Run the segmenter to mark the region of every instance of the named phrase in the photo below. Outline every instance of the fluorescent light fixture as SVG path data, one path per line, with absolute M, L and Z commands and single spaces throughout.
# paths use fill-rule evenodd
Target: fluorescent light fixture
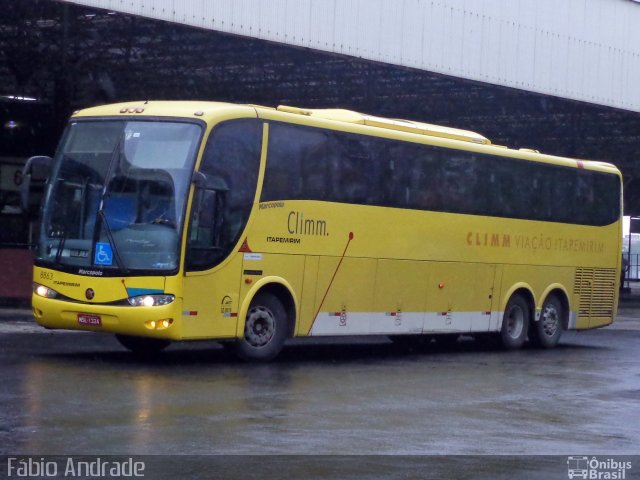
M 12 95 L 3 95 L 2 98 L 12 100 L 28 102 L 36 101 L 39 100 L 33 97 L 20 96 Z

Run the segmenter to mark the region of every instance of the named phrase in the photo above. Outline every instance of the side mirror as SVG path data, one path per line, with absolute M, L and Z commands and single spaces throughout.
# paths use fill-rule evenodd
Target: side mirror
M 39 208 L 47 181 L 50 175 L 52 166 L 52 158 L 47 156 L 35 156 L 28 159 L 22 171 L 22 181 L 20 193 L 21 197 L 21 209 L 31 218 L 37 217 Z
M 192 177 L 192 181 L 196 186 L 196 188 L 204 190 L 212 190 L 218 192 L 226 192 L 230 190 L 227 184 L 221 177 L 210 175 L 208 175 L 198 171 L 195 171 Z

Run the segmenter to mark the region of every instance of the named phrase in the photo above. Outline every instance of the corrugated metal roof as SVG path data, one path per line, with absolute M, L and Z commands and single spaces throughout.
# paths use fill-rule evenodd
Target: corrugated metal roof
M 640 90 L 637 86 L 640 72 L 640 5 L 628 0 L 456 0 L 184 0 L 66 0 L 71 2 L 220 31 L 431 71 L 459 77 L 636 111 L 640 111 Z

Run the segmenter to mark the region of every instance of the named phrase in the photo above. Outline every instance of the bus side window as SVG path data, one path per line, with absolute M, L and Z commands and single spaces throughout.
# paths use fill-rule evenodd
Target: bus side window
M 326 161 L 329 154 L 329 138 L 325 134 L 325 141 L 317 145 L 313 145 L 301 152 L 300 156 L 301 160 L 301 172 L 302 190 L 305 196 L 315 200 L 329 200 L 331 184 L 330 175 L 330 162 Z
M 322 200 L 331 200 L 334 183 L 331 178 L 332 166 L 334 162 L 335 148 L 333 144 L 333 136 L 327 132 L 322 130 L 276 123 L 272 123 L 270 127 L 268 151 L 265 176 L 261 198 L 262 202 L 291 199 Z
M 367 170 L 365 163 L 362 158 L 362 154 L 357 143 L 357 141 L 345 138 L 341 138 L 339 144 L 339 173 L 337 180 L 338 189 L 337 192 L 338 200 L 347 203 L 352 203 L 361 204 L 366 203 L 367 192 L 366 179 L 365 177 Z
M 332 183 L 338 186 L 334 194 L 335 201 L 364 205 L 384 205 L 387 195 L 387 188 L 385 187 L 384 166 L 380 159 L 379 151 L 384 151 L 388 141 L 377 138 L 340 133 L 335 133 L 337 150 L 333 156 L 337 159 L 334 170 L 335 181 Z
M 419 184 L 420 192 L 417 206 L 423 210 L 438 211 L 444 207 L 443 197 L 441 189 L 442 185 L 441 181 L 442 159 L 442 155 L 431 147 L 423 147 L 417 152 L 416 164 L 415 168 L 419 177 Z
M 262 141 L 263 125 L 261 121 L 249 119 L 227 121 L 215 126 L 207 142 L 200 168 L 202 183 L 196 190 L 192 211 L 186 258 L 187 269 L 200 270 L 213 267 L 229 254 L 237 242 L 248 219 L 254 200 L 257 182 Z
M 193 214 L 190 236 L 190 243 L 194 246 L 202 248 L 212 247 L 214 244 L 214 217 L 216 210 L 216 197 L 213 191 L 199 190 L 194 203 Z

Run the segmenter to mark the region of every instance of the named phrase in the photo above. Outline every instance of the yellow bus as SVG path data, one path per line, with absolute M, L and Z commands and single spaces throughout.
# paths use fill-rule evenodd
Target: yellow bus
M 621 173 L 611 164 L 540 155 L 537 151 L 492 145 L 487 138 L 472 132 L 410 121 L 387 119 L 340 109 L 277 108 L 209 102 L 167 102 L 145 101 L 89 108 L 73 114 L 55 157 L 46 190 L 34 271 L 33 313 L 42 327 L 114 333 L 124 346 L 136 352 L 156 352 L 176 340 L 217 339 L 231 346 L 245 360 L 272 360 L 290 337 L 361 335 L 387 335 L 394 339 L 455 338 L 461 334 L 494 336 L 507 349 L 517 349 L 527 341 L 544 348 L 555 346 L 563 330 L 601 327 L 612 323 L 617 308 L 621 250 Z

